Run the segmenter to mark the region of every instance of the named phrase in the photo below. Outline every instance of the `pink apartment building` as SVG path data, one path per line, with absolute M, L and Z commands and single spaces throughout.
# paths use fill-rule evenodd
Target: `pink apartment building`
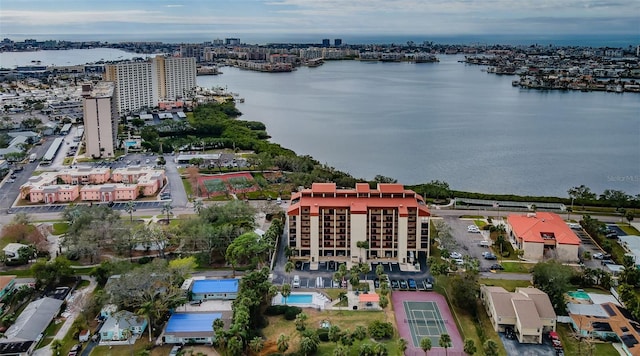
M 98 201 L 102 202 L 135 200 L 139 196 L 153 196 L 164 186 L 165 180 L 164 170 L 153 169 L 142 167 L 131 167 L 127 168 L 116 169 L 112 172 L 107 168 L 80 168 L 66 169 L 56 172 L 45 172 L 38 176 L 31 177 L 28 182 L 22 185 L 20 189 L 20 199 L 28 199 L 33 203 L 44 203 L 48 204 L 60 202 L 72 202 L 79 198 L 83 201 Z M 57 184 L 61 182 L 65 184 Z

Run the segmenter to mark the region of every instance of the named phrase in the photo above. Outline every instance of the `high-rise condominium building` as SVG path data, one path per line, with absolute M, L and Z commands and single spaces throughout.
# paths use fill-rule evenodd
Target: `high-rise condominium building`
M 114 157 L 118 123 L 117 106 L 117 100 L 115 94 L 115 83 L 111 82 L 98 82 L 94 84 L 86 84 L 82 86 L 84 128 L 86 144 L 86 154 L 91 157 L 98 158 Z
M 155 58 L 145 61 L 135 61 L 106 65 L 104 80 L 116 82 L 116 88 L 118 107 L 118 113 L 123 114 L 145 108 L 151 108 L 157 106 L 160 100 L 175 100 L 186 97 L 196 86 L 196 58 L 187 58 L 156 56 Z
M 288 244 L 298 257 L 311 262 L 312 267 L 319 262 L 328 261 L 345 262 L 349 264 L 363 262 L 382 262 L 415 263 L 418 252 L 429 250 L 429 219 L 430 213 L 422 197 L 413 191 L 407 190 L 400 184 L 378 184 L 377 189 L 371 189 L 367 183 L 357 183 L 355 189 L 337 189 L 335 183 L 314 183 L 311 188 L 292 194 L 291 204 L 287 212 Z

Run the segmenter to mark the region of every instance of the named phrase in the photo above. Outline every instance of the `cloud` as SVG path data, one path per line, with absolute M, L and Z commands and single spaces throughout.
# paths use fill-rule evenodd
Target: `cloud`
M 171 4 L 167 5 L 164 5 L 164 7 L 169 8 L 177 8 L 184 7 L 184 5 L 178 4 Z

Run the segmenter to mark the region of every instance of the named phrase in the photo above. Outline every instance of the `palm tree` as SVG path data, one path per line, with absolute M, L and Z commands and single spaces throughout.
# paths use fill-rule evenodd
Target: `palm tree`
M 379 280 L 381 277 L 384 273 L 384 268 L 382 264 L 379 264 L 376 266 L 375 273 Z
M 200 214 L 200 212 L 203 208 L 203 203 L 201 199 L 195 199 L 193 204 L 194 206 L 194 211 L 197 213 L 195 214 Z
M 264 343 L 262 338 L 258 336 L 256 336 L 249 342 L 249 346 L 252 351 L 257 354 L 264 348 Z
M 347 346 L 343 345 L 339 345 L 334 349 L 333 353 L 333 356 L 348 356 L 349 354 L 349 349 Z
M 295 322 L 296 328 L 298 331 L 304 331 L 306 328 L 306 321 L 308 318 L 307 314 L 303 313 L 305 312 L 300 312 L 302 313 L 297 314 L 295 318 Z
M 130 220 L 132 223 L 132 215 L 136 210 L 136 205 L 135 201 L 131 201 L 127 202 L 124 209 L 130 216 Z
M 371 269 L 369 264 L 367 263 L 361 263 L 360 265 L 359 263 L 360 274 L 361 272 L 364 276 L 364 280 L 366 281 L 367 279 L 367 275 L 370 271 Z
M 484 344 L 483 346 L 484 352 L 486 356 L 497 356 L 498 354 L 498 345 L 494 340 L 488 339 Z
M 172 209 L 171 202 L 169 201 L 165 203 L 164 203 L 162 208 L 162 212 L 163 214 L 166 213 L 167 217 L 167 223 L 168 223 L 170 218 L 170 214 L 172 214 Z
M 366 249 L 365 250 L 369 248 L 369 245 L 367 241 L 358 241 L 356 244 L 356 246 L 362 250 L 362 249 Z M 362 262 L 362 251 L 360 251 L 360 262 Z
M 476 349 L 475 343 L 473 339 L 465 339 L 464 344 L 464 352 L 469 355 L 474 355 L 477 351 L 477 347 Z
M 288 350 L 289 346 L 289 336 L 284 334 L 282 334 L 278 337 L 277 342 L 277 348 L 280 353 L 284 353 Z
M 284 268 L 285 271 L 289 277 L 289 282 L 290 280 L 290 274 L 291 272 L 294 268 L 294 263 L 292 261 L 288 260 L 285 265 Z
M 304 355 L 306 356 L 312 354 L 317 351 L 319 345 L 318 344 L 317 340 L 311 337 L 303 337 L 300 342 L 300 348 Z
M 280 293 L 284 298 L 285 305 L 287 305 L 287 299 L 288 297 L 291 293 L 291 285 L 287 283 L 286 283 L 282 285 Z
M 423 337 L 420 342 L 420 347 L 425 353 L 426 356 L 428 352 L 429 351 L 430 351 L 432 347 L 432 342 L 430 338 L 428 337 Z
M 142 315 L 146 317 L 147 321 L 147 325 L 149 332 L 149 342 L 152 342 L 152 327 L 151 316 L 153 312 L 155 309 L 153 301 L 149 300 L 141 304 L 140 307 L 137 312 L 138 315 Z
M 440 335 L 439 344 L 439 346 L 444 348 L 445 350 L 445 355 L 447 355 L 448 354 L 447 349 L 452 346 L 452 341 L 450 335 L 446 333 Z
M 408 346 L 408 342 L 406 339 L 402 338 L 401 337 L 398 341 L 398 348 L 402 354 L 403 355 L 405 354 L 403 353 L 407 350 Z

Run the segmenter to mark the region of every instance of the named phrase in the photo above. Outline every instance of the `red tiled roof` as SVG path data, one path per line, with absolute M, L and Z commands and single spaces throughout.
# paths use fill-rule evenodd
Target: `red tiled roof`
M 363 293 L 359 295 L 359 302 L 379 302 L 379 295 L 375 293 L 369 293 L 365 294 Z
M 364 193 L 360 190 L 365 188 L 359 184 L 369 185 L 365 183 L 358 183 L 355 189 L 336 189 L 335 183 L 314 183 L 311 189 L 293 195 L 291 200 L 298 200 L 291 205 L 287 211 L 287 215 L 298 215 L 301 207 L 310 207 L 310 216 L 318 215 L 321 208 L 347 208 L 352 214 L 366 214 L 368 209 L 375 208 L 385 209 L 383 208 L 398 209 L 400 216 L 409 216 L 408 208 L 418 208 L 418 216 L 425 217 L 430 216 L 430 212 L 420 196 L 411 190 L 405 190 L 403 186 L 399 184 L 378 184 L 378 190 L 369 190 L 366 196 L 359 195 L 355 192 Z M 323 196 L 322 194 L 330 194 Z M 389 196 L 393 193 L 393 197 Z
M 542 238 L 542 234 L 553 234 L 555 238 L 556 243 L 561 244 L 576 245 L 580 245 L 580 240 L 559 215 L 547 212 L 539 212 L 535 214 L 521 215 L 508 215 L 508 222 L 511 227 L 513 232 L 516 237 L 526 242 L 544 243 L 546 240 Z

